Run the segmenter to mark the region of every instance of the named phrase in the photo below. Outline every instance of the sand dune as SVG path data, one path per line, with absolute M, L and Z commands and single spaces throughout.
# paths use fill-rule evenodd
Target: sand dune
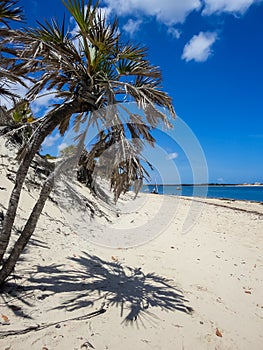
M 96 215 L 91 221 L 87 216 L 81 226 L 82 215 L 77 208 L 70 215 L 53 200 L 48 201 L 42 214 L 34 237 L 1 295 L 0 306 L 1 321 L 0 330 L 0 348 L 12 350 L 29 349 L 36 350 L 111 349 L 141 350 L 152 349 L 179 350 L 206 349 L 249 349 L 262 350 L 263 303 L 262 299 L 263 277 L 263 220 L 263 208 L 262 204 L 220 200 L 193 200 L 147 194 L 140 194 L 137 200 L 122 199 L 118 205 L 98 203 L 98 207 L 107 214 L 108 220 Z M 1 209 L 5 210 L 12 185 L 12 173 L 17 167 L 8 157 L 2 158 L 0 180 Z M 38 193 L 38 189 L 25 186 L 16 223 L 17 229 L 21 227 Z M 80 194 L 90 199 L 88 190 L 75 184 Z

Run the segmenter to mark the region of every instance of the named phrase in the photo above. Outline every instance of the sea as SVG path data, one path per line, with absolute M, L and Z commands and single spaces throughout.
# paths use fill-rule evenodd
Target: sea
M 240 185 L 242 186 L 234 185 L 236 186 L 224 185 L 213 186 L 191 185 L 144 185 L 141 191 L 147 193 L 151 193 L 156 192 L 159 194 L 170 195 L 183 196 L 187 196 L 215 198 L 227 199 L 234 200 L 242 200 L 246 201 L 263 202 L 263 186 L 248 186 Z

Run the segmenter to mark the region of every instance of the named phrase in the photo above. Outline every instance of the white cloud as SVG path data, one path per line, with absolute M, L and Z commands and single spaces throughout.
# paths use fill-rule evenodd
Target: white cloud
M 183 23 L 189 13 L 195 10 L 200 9 L 201 5 L 201 0 L 183 0 L 185 1 L 177 0 L 161 0 L 163 1 L 155 0 L 125 0 L 127 1 L 119 0 L 105 0 L 110 12 L 118 13 L 118 16 L 127 15 L 146 15 L 155 17 L 159 21 L 167 25 L 172 25 L 178 23 Z
M 237 14 L 242 14 L 252 5 L 263 1 L 261 0 L 183 0 L 143 0 L 104 0 L 104 2 L 107 6 L 107 10 L 104 8 L 107 14 L 114 12 L 119 16 L 132 15 L 147 15 L 156 17 L 158 21 L 162 22 L 168 25 L 179 23 L 183 23 L 189 13 L 196 10 L 200 10 L 203 4 L 204 8 L 202 13 L 208 15 L 215 13 L 220 13 L 225 12 Z
M 55 143 L 60 137 L 59 133 L 58 133 L 53 136 L 51 136 L 53 135 L 47 136 L 42 145 L 44 147 L 52 147 Z
M 55 90 L 53 91 L 49 91 L 49 92 L 45 89 L 41 92 L 41 97 L 37 97 L 30 105 L 34 116 L 37 116 L 37 112 L 38 114 L 41 110 L 41 117 L 50 109 L 50 105 L 61 100 L 59 99 L 54 97 Z M 28 81 L 24 80 L 28 87 L 29 88 L 27 88 L 22 85 L 18 83 L 12 84 L 9 85 L 9 90 L 18 95 L 21 99 L 24 98 L 30 87 L 32 87 L 33 83 Z M 0 105 L 6 106 L 8 110 L 9 109 L 13 107 L 13 102 L 9 99 L 7 99 L 0 95 Z
M 127 23 L 123 26 L 124 31 L 125 31 L 132 37 L 134 33 L 138 31 L 140 27 L 141 23 L 142 25 L 142 20 L 138 19 L 138 20 L 129 19 Z
M 61 152 L 63 150 L 67 147 L 68 147 L 68 144 L 66 142 L 62 142 L 58 147 L 58 151 Z
M 237 14 L 241 14 L 245 13 L 250 6 L 255 3 L 259 1 L 257 0 L 204 0 L 205 4 L 205 5 L 204 9 L 202 13 L 206 15 L 209 15 L 213 13 L 222 13 L 224 12 Z
M 195 60 L 197 62 L 202 62 L 206 61 L 211 54 L 212 53 L 211 46 L 213 45 L 217 38 L 217 33 L 213 32 L 201 32 L 197 35 L 193 36 L 191 40 L 185 45 L 182 56 L 182 59 L 186 60 L 187 62 L 191 60 Z
M 173 27 L 169 27 L 167 32 L 173 37 L 177 39 L 179 39 L 181 35 L 181 31 Z
M 169 153 L 166 157 L 166 160 L 172 160 L 177 158 L 178 157 L 178 153 L 174 152 L 173 153 Z
M 41 110 L 41 118 L 45 113 L 49 112 L 47 111 L 52 107 L 50 106 L 56 102 L 57 104 L 59 100 L 60 99 L 55 98 L 55 91 L 49 91 L 48 93 L 46 89 L 44 89 L 41 94 L 39 98 L 38 96 L 31 104 L 31 108 L 34 115 L 37 115 Z

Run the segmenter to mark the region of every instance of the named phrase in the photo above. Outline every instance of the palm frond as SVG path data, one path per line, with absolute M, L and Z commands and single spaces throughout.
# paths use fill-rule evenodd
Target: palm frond
M 24 19 L 21 8 L 16 6 L 18 2 L 17 0 L 0 0 L 0 24 L 1 22 L 9 28 L 8 21 L 12 20 L 13 21 L 20 21 Z
M 85 5 L 84 0 L 62 0 L 69 13 L 75 20 L 78 28 L 75 36 L 66 29 L 65 19 L 60 23 L 55 19 L 42 23 L 38 23 L 38 27 L 15 31 L 0 28 L 1 43 L 5 50 L 2 54 L 4 58 L 1 63 L 0 76 L 2 83 L 16 81 L 24 82 L 24 77 L 30 77 L 32 84 L 26 97 L 31 101 L 37 98 L 43 91 L 54 92 L 55 97 L 60 99 L 52 108 L 48 115 L 47 120 L 56 114 L 54 126 L 58 128 L 62 136 L 69 127 L 72 114 L 74 114 L 74 127 L 76 131 L 80 130 L 82 121 L 88 119 L 88 126 L 94 125 L 99 131 L 97 140 L 82 162 L 91 173 L 96 168 L 99 172 L 98 176 L 103 174 L 110 182 L 116 200 L 133 184 L 137 192 L 142 183 L 142 179 L 149 175 L 142 164 L 145 160 L 141 155 L 145 142 L 154 147 L 155 141 L 151 130 L 159 124 L 170 126 L 170 118 L 175 116 L 171 98 L 161 87 L 162 77 L 160 67 L 151 64 L 147 58 L 147 49 L 139 45 L 122 42 L 117 20 L 110 22 L 103 14 L 99 7 L 98 1 L 94 6 L 91 0 Z M 144 112 L 140 115 L 130 111 L 123 114 L 121 110 L 117 108 L 117 104 L 127 100 L 133 102 Z M 63 111 L 63 116 L 58 116 L 61 107 L 69 105 L 74 102 L 74 112 Z M 7 86 L 2 84 L 0 91 L 6 92 Z M 8 35 L 11 39 L 11 46 L 8 42 Z
M 65 17 L 61 25 L 53 18 L 50 23 L 47 21 L 43 24 L 37 21 L 40 27 L 39 29 L 33 29 L 31 30 L 32 36 L 36 36 L 34 37 L 40 39 L 43 41 L 48 43 L 48 42 L 59 45 L 65 43 L 65 42 L 68 38 L 68 33 L 65 29 Z
M 69 125 L 70 119 L 71 116 L 67 116 L 69 117 L 63 119 L 58 126 L 59 131 L 61 135 L 61 136 L 65 136 L 64 135 L 67 130 Z
M 84 0 L 61 0 L 69 12 L 75 20 L 79 28 L 80 35 L 83 42 L 85 55 L 88 62 L 88 69 L 92 68 L 91 67 L 91 63 L 90 42 L 87 34 L 89 33 L 90 29 L 93 25 L 93 21 L 96 15 L 97 15 L 97 11 L 98 3 L 93 6 L 92 4 L 92 0 L 89 0 L 88 4 L 85 6 Z
M 118 43 L 118 51 L 117 49 L 118 54 L 117 54 L 116 58 L 121 60 L 124 59 L 135 61 L 140 61 L 144 59 L 147 55 L 148 48 L 140 46 L 139 45 L 135 45 L 131 43 L 127 43 L 123 45 L 120 45 L 120 43 Z

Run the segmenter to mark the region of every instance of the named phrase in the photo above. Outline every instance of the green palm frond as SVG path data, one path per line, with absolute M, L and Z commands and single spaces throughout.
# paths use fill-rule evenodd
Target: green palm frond
M 151 64 L 147 57 L 147 49 L 137 44 L 123 42 L 118 27 L 117 20 L 109 21 L 100 9 L 98 2 L 93 6 L 91 0 L 87 4 L 82 0 L 62 0 L 69 13 L 75 20 L 77 27 L 76 34 L 72 35 L 66 27 L 65 19 L 60 23 L 54 19 L 42 23 L 38 23 L 38 27 L 15 31 L 8 30 L 9 35 L 12 39 L 12 47 L 6 45 L 6 49 L 16 50 L 6 56 L 5 64 L 1 65 L 2 69 L 11 71 L 10 82 L 19 72 L 30 77 L 32 85 L 27 95 L 28 100 L 34 100 L 44 89 L 54 93 L 56 98 L 61 98 L 49 113 L 48 118 L 52 115 L 52 111 L 58 111 L 61 106 L 73 103 L 78 106 L 74 113 L 74 128 L 79 131 L 82 120 L 88 119 L 88 126 L 92 125 L 103 132 L 99 133 L 97 142 L 93 145 L 83 165 L 90 171 L 94 171 L 94 164 L 100 165 L 100 170 L 110 182 L 116 199 L 134 183 L 137 190 L 145 177 L 149 176 L 142 164 L 142 158 L 141 153 L 145 144 L 154 146 L 155 140 L 152 135 L 152 129 L 160 124 L 170 126 L 167 109 L 171 117 L 175 116 L 171 97 L 163 91 L 161 84 L 162 80 L 160 67 Z M 136 105 L 145 112 L 141 115 L 129 111 L 124 115 L 117 109 L 116 104 L 127 101 L 136 103 Z M 72 114 L 65 112 L 62 119 L 57 119 L 56 125 L 63 136 L 69 126 Z M 111 154 L 112 162 L 105 168 L 106 157 Z M 9 56 L 16 56 L 19 60 L 7 61 Z
M 124 59 L 122 59 L 118 61 L 117 69 L 119 73 L 119 75 L 135 75 L 139 77 L 142 76 L 150 77 L 158 79 L 155 81 L 159 84 L 161 77 L 161 73 L 159 67 L 154 66 L 149 64 L 149 62 L 145 60 L 136 61 Z
M 63 44 L 68 38 L 68 32 L 65 31 L 65 17 L 61 25 L 53 18 L 50 23 L 47 21 L 45 21 L 45 24 L 41 24 L 41 23 L 37 21 L 40 27 L 40 29 L 32 29 L 31 33 L 33 37 L 35 33 L 35 37 L 39 39 L 41 38 L 42 41 L 57 44 Z
M 92 0 L 88 1 L 87 5 L 86 6 L 84 0 L 62 0 L 63 3 L 69 12 L 73 17 L 78 25 L 80 29 L 81 33 L 85 33 L 89 31 L 94 16 L 96 15 L 98 6 L 98 2 L 94 5 L 92 4 Z
M 97 11 L 98 3 L 93 6 L 91 0 L 90 0 L 86 6 L 84 0 L 61 0 L 69 12 L 75 20 L 79 28 L 79 37 L 80 35 L 84 46 L 83 52 L 88 62 L 88 71 L 91 67 L 91 55 L 90 48 L 91 43 L 89 39 L 89 35 L 88 34 L 93 26 L 94 19 L 97 15 Z
M 120 36 L 118 30 L 118 23 L 116 19 L 111 23 L 108 23 L 106 18 L 99 8 L 95 17 L 94 16 L 90 30 L 86 34 L 92 46 L 94 46 L 99 52 L 103 52 L 109 55 L 114 54 L 115 50 L 115 45 L 119 40 Z
M 144 47 L 137 45 L 135 45 L 131 43 L 127 43 L 123 45 L 120 45 L 118 42 L 119 47 L 118 48 L 118 53 L 116 58 L 121 60 L 122 59 L 126 59 L 136 61 L 140 61 L 144 59 L 147 55 L 147 53 L 148 49 Z
M 1 22 L 9 28 L 8 21 L 12 20 L 13 21 L 19 21 L 23 20 L 23 17 L 21 8 L 16 6 L 18 2 L 19 1 L 13 0 L 0 0 L 0 24 Z

